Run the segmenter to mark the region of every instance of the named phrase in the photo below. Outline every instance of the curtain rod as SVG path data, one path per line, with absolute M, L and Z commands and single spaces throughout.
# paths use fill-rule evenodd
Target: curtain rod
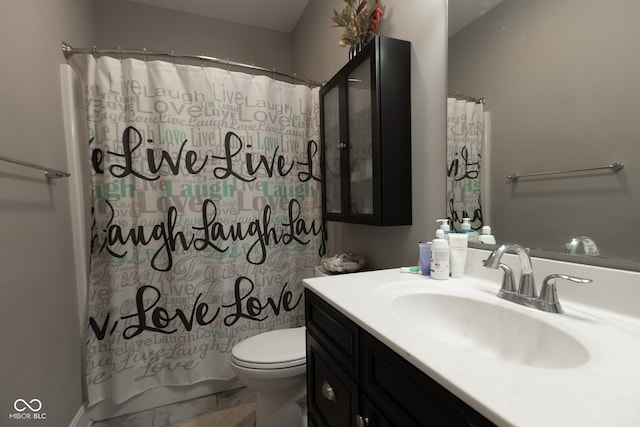
M 94 46 L 90 48 L 74 48 L 65 42 L 62 42 L 61 47 L 63 54 L 67 60 L 75 54 L 110 55 L 118 55 L 121 59 L 123 55 L 128 56 L 142 56 L 146 59 L 148 56 L 167 58 L 171 58 L 175 61 L 176 58 L 187 59 L 203 62 L 205 61 L 212 62 L 222 65 L 249 69 L 253 71 L 257 71 L 289 78 L 302 82 L 310 86 L 320 87 L 322 84 L 318 82 L 298 77 L 296 74 L 290 74 L 278 71 L 274 68 L 270 69 L 217 58 L 203 55 L 177 54 L 172 51 L 171 53 L 155 51 L 144 49 L 98 48 Z
M 479 98 L 457 92 L 448 92 L 448 96 L 451 97 L 461 100 L 464 100 L 477 103 L 480 104 L 486 104 L 486 98 L 482 97 Z

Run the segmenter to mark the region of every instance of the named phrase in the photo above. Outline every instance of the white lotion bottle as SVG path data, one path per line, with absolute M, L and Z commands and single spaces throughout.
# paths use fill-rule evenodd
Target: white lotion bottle
M 432 241 L 430 265 L 430 274 L 433 279 L 444 280 L 449 279 L 450 270 L 449 263 L 449 246 L 448 241 L 444 238 L 445 234 L 441 228 L 436 231 L 436 238 Z
M 451 233 L 449 236 L 450 260 L 450 269 L 452 278 L 463 278 L 466 265 L 468 243 L 470 233 Z

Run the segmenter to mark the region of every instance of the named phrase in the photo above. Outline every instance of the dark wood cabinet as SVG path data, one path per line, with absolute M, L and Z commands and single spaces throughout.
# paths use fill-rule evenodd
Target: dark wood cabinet
M 322 164 L 323 216 L 327 220 L 383 226 L 390 225 L 410 225 L 412 221 L 411 182 L 411 151 L 410 42 L 384 37 L 375 37 L 330 80 L 320 89 Z
M 305 295 L 307 326 L 307 395 L 309 424 L 318 427 L 352 427 L 473 426 L 495 426 L 491 422 L 428 376 L 408 362 L 373 336 L 362 329 L 307 288 Z

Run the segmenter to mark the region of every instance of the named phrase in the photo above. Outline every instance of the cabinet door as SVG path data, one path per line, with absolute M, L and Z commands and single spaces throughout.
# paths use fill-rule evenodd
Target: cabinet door
M 363 345 L 362 352 L 363 358 L 362 373 L 360 385 L 377 410 L 381 412 L 398 427 L 443 426 L 454 427 L 496 427 L 492 423 L 463 402 L 453 394 L 409 363 L 383 343 L 364 331 L 361 340 Z
M 324 427 L 356 427 L 356 416 L 358 401 L 358 387 L 351 379 L 338 365 L 319 343 L 315 340 L 311 334 L 307 333 L 307 396 L 308 414 L 314 425 Z
M 370 427 L 394 427 L 397 425 L 402 425 L 402 427 L 408 427 L 405 425 L 399 424 L 400 420 L 393 420 L 396 422 L 393 422 L 384 415 L 378 406 L 373 403 L 364 395 L 360 408 L 360 413 L 356 418 L 356 425 Z M 361 417 L 361 422 L 358 424 L 358 417 Z
M 349 186 L 350 204 L 349 209 L 351 215 L 370 215 L 374 214 L 373 157 L 373 130 L 372 99 L 373 93 L 371 75 L 371 56 L 364 60 L 352 71 L 347 75 L 347 110 L 348 128 Z
M 323 116 L 323 142 L 324 170 L 323 183 L 325 195 L 325 208 L 327 213 L 334 214 L 340 214 L 342 210 L 341 167 L 341 152 L 346 148 L 346 144 L 341 140 L 340 101 L 340 94 L 339 85 L 336 85 L 323 95 Z

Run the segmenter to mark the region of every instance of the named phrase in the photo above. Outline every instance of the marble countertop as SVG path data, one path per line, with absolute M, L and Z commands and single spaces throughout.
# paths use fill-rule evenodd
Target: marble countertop
M 305 286 L 321 296 L 338 310 L 489 419 L 500 426 L 598 426 L 640 426 L 640 318 L 621 314 L 573 302 L 563 303 L 565 314 L 544 313 L 496 298 L 499 282 L 483 278 L 471 277 L 441 281 L 425 276 L 403 273 L 398 269 L 392 269 L 305 279 Z M 523 365 L 489 357 L 444 344 L 416 331 L 422 328 L 430 328 L 429 324 L 407 327 L 399 317 L 393 315 L 390 302 L 396 289 L 398 293 L 409 292 L 454 292 L 508 306 L 512 310 L 523 310 L 527 315 L 556 326 L 578 339 L 588 350 L 589 358 L 576 366 L 555 368 Z

